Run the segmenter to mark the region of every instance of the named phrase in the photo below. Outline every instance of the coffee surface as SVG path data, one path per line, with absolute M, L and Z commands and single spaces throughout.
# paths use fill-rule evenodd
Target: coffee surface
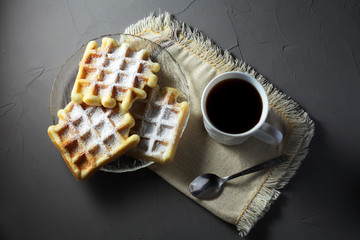
M 262 103 L 260 95 L 256 89 L 256 88 L 246 81 L 241 79 L 227 79 L 215 85 L 210 91 L 206 100 L 206 110 L 211 123 L 218 129 L 226 133 L 235 134 L 243 133 L 251 129 L 259 122 L 262 111 Z

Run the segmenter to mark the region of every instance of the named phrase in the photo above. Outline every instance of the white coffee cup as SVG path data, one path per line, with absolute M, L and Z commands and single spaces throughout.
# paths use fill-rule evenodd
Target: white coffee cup
M 266 122 L 269 110 L 269 106 L 267 94 L 263 87 L 255 78 L 248 74 L 240 72 L 229 72 L 219 75 L 211 80 L 205 88 L 202 95 L 201 102 L 201 110 L 202 112 L 204 125 L 209 135 L 215 140 L 220 143 L 227 145 L 234 145 L 239 144 L 245 141 L 251 136 L 253 136 L 261 140 L 266 143 L 274 145 L 279 144 L 282 140 L 283 136 L 281 132 L 275 127 L 267 123 Z M 262 110 L 259 121 L 250 129 L 245 132 L 240 133 L 236 134 L 224 132 L 215 127 L 210 120 L 206 110 L 206 102 L 209 92 L 219 83 L 223 81 L 230 79 L 238 79 L 243 80 L 251 84 L 258 92 L 260 96 L 262 103 Z

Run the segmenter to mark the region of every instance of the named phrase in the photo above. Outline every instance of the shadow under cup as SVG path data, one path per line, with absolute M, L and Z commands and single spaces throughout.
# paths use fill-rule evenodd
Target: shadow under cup
M 241 72 L 227 72 L 216 77 L 206 86 L 203 92 L 201 102 L 201 107 L 204 125 L 209 135 L 218 142 L 227 145 L 234 145 L 239 144 L 247 140 L 250 136 L 254 136 L 267 143 L 272 144 L 279 144 L 282 139 L 282 135 L 280 131 L 271 125 L 265 122 L 268 114 L 269 108 L 268 98 L 264 88 L 256 79 L 249 75 Z

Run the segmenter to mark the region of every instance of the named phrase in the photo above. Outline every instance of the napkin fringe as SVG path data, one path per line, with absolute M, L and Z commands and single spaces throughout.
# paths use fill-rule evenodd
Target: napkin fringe
M 135 24 L 129 26 L 124 33 L 136 35 L 150 29 L 157 32 L 165 33 L 164 28 L 172 29 L 166 32 L 168 37 L 189 49 L 192 52 L 206 61 L 221 72 L 234 71 L 238 71 L 238 70 L 255 74 L 254 70 L 244 62 L 232 57 L 230 53 L 226 50 L 224 51 L 213 43 L 210 39 L 205 36 L 195 28 L 193 29 L 188 25 L 177 20 L 169 13 L 165 12 L 156 16 L 155 13 L 151 13 L 150 16 L 142 20 Z
M 269 209 L 272 203 L 279 197 L 280 193 L 279 189 L 284 187 L 295 173 L 308 152 L 308 148 L 311 140 L 314 134 L 314 124 L 306 112 L 293 100 L 274 86 L 260 74 L 257 73 L 251 66 L 247 65 L 244 61 L 234 58 L 227 50 L 223 51 L 210 40 L 197 30 L 177 20 L 167 11 L 156 16 L 154 12 L 148 17 L 128 27 L 124 32 L 135 35 L 150 30 L 160 33 L 177 42 L 206 61 L 221 72 L 236 71 L 246 72 L 254 77 L 262 83 L 268 95 L 269 101 L 273 106 L 273 111 L 277 111 L 288 121 L 291 126 L 291 131 L 288 137 L 284 154 L 288 155 L 290 163 L 286 162 L 279 165 L 273 169 L 256 194 L 234 224 L 236 226 L 240 236 L 246 236 L 255 224 Z M 299 144 L 300 140 L 303 143 Z

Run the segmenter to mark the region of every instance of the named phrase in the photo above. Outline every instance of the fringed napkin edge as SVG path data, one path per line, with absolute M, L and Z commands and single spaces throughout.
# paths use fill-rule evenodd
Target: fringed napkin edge
M 314 123 L 306 112 L 297 103 L 284 93 L 278 89 L 250 66 L 244 62 L 235 58 L 226 50 L 224 51 L 217 46 L 209 39 L 196 29 L 192 28 L 186 24 L 177 20 L 169 12 L 163 12 L 157 16 L 153 13 L 148 17 L 128 27 L 124 32 L 128 34 L 138 35 L 147 30 L 151 30 L 155 32 L 164 34 L 164 29 L 169 28 L 172 30 L 167 32 L 167 37 L 175 41 L 189 49 L 212 65 L 221 72 L 236 71 L 246 72 L 256 78 L 264 87 L 268 93 L 269 101 L 274 109 L 279 111 L 288 122 L 291 128 L 287 146 L 284 153 L 290 157 L 290 162 L 273 169 L 268 176 L 255 195 L 248 204 L 246 208 L 241 212 L 238 218 L 233 224 L 236 226 L 240 236 L 246 236 L 255 224 L 269 209 L 272 203 L 279 197 L 280 193 L 279 189 L 283 188 L 287 184 L 299 167 L 302 161 L 307 155 L 309 146 L 315 130 Z

